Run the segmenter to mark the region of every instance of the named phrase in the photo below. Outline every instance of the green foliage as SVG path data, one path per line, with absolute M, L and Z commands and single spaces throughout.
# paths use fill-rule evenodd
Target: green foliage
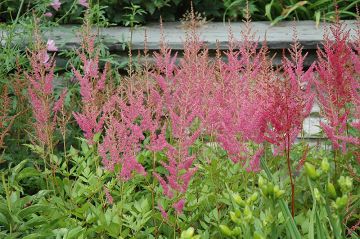
M 247 172 L 241 164 L 233 164 L 225 151 L 208 137 L 199 138 L 190 149 L 196 159 L 194 164 L 198 170 L 194 176 L 188 190 L 184 195 L 186 203 L 183 213 L 177 216 L 171 206 L 177 199 L 165 200 L 160 186 L 150 174 L 155 171 L 166 175 L 166 169 L 159 163 L 153 169 L 153 163 L 167 160 L 164 152 L 153 153 L 145 149 L 150 139 L 146 138 L 137 159 L 145 168 L 148 173 L 147 177 L 135 176 L 131 181 L 121 181 L 118 177 L 121 166 L 117 165 L 112 172 L 104 169 L 98 151 L 98 144 L 102 139 L 102 134 L 96 134 L 92 146 L 84 139 L 73 137 L 80 134 L 79 129 L 70 122 L 65 130 L 68 137 L 63 139 L 56 134 L 57 147 L 51 153 L 45 153 L 41 147 L 32 144 L 28 135 L 29 120 L 28 104 L 21 101 L 22 89 L 20 95 L 16 95 L 15 83 L 17 66 L 26 70 L 29 66 L 21 42 L 32 37 L 31 32 L 35 26 L 33 18 L 26 13 L 34 10 L 35 16 L 41 17 L 41 30 L 55 24 L 81 21 L 84 11 L 75 1 L 63 0 L 63 8 L 50 22 L 41 16 L 48 10 L 49 1 L 25 1 L 21 7 L 14 1 L 1 1 L 0 6 L 13 20 L 13 25 L 0 25 L 10 34 L 1 36 L 0 55 L 0 83 L 9 86 L 12 101 L 10 116 L 22 112 L 15 122 L 6 143 L 9 147 L 0 152 L 0 238 L 179 238 L 183 239 L 220 238 L 358 238 L 359 231 L 349 229 L 359 222 L 360 195 L 359 182 L 356 174 L 360 169 L 353 153 L 337 156 L 337 167 L 332 159 L 333 153 L 314 147 L 309 149 L 304 166 L 296 165 L 302 158 L 307 146 L 302 142 L 294 146 L 291 155 L 293 167 L 297 166 L 294 174 L 296 202 L 295 207 L 296 211 L 294 219 L 289 210 L 290 195 L 289 191 L 290 185 L 288 174 L 281 157 L 273 155 L 271 148 L 265 145 L 265 157 L 261 158 L 262 172 Z M 150 18 L 166 11 L 165 19 L 174 19 L 180 16 L 175 9 L 185 5 L 184 1 L 172 0 L 144 1 L 104 1 L 91 1 L 91 8 L 88 13 L 89 21 L 100 27 L 106 27 L 113 23 L 121 23 L 132 28 Z M 274 23 L 294 17 L 320 20 L 324 17 L 331 21 L 334 12 L 324 10 L 334 9 L 329 1 L 249 1 L 250 14 L 262 20 L 266 17 Z M 244 16 L 245 1 L 200 1 L 194 1 L 196 11 L 206 10 L 206 17 L 239 19 Z M 75 112 L 79 98 L 78 85 L 70 81 L 74 74 L 69 71 L 72 65 L 79 70 L 80 60 L 73 50 L 58 54 L 69 59 L 67 65 L 57 67 L 56 72 L 68 71 L 55 80 L 62 79 L 64 85 L 56 86 L 57 93 L 66 85 L 69 91 L 64 106 Z M 110 62 L 113 67 L 113 84 L 119 84 L 121 80 L 119 72 L 129 61 L 120 62 L 106 47 L 100 39 L 96 39 L 101 63 Z M 347 4 L 339 1 L 339 11 L 342 16 L 349 16 L 357 1 Z M 167 209 L 168 218 L 161 214 L 158 204 Z M 23 26 L 21 33 L 16 26 Z M 119 8 L 124 9 L 119 15 Z
M 260 1 L 250 0 L 248 5 L 250 14 L 253 20 L 270 20 L 273 25 L 283 20 L 314 20 L 318 25 L 321 20 L 331 21 L 335 20 L 335 7 L 337 4 L 340 17 L 346 19 L 352 19 L 356 18 L 355 10 L 360 0 L 309 0 L 305 1 L 283 0 L 268 0 Z M 110 24 L 121 24 L 130 26 L 132 22 L 138 24 L 142 24 L 148 21 L 159 21 L 160 16 L 166 21 L 174 21 L 180 19 L 187 9 L 190 9 L 190 2 L 177 0 L 157 0 L 153 1 L 139 0 L 135 0 L 131 1 L 127 0 L 91 0 L 91 10 L 95 17 L 95 21 L 101 19 L 103 23 Z M 59 11 L 53 11 L 49 7 L 50 0 L 42 0 L 32 1 L 28 0 L 18 1 L 13 1 L 5 0 L 0 5 L 0 17 L 9 21 L 16 19 L 20 16 L 35 10 L 39 16 L 50 10 L 53 14 L 53 20 L 58 23 L 80 23 L 85 8 L 78 5 L 76 0 L 61 0 L 62 4 Z M 246 0 L 228 0 L 222 1 L 218 0 L 214 1 L 208 0 L 192 0 L 195 11 L 203 13 L 207 19 L 212 19 L 217 21 L 226 20 L 240 20 L 244 17 L 246 6 Z M 136 13 L 133 11 L 136 7 Z
M 64 157 L 50 155 L 51 168 L 44 170 L 33 160 L 25 160 L 15 166 L 10 166 L 1 172 L 2 183 L 0 189 L 0 234 L 4 238 L 92 238 L 100 237 L 107 238 L 170 238 L 175 236 L 182 238 L 330 238 L 344 238 L 348 228 L 356 222 L 358 213 L 351 215 L 359 204 L 359 190 L 355 181 L 343 171 L 339 178 L 333 179 L 334 165 L 325 157 L 327 153 L 315 148 L 309 152 L 310 158 L 296 179 L 296 215 L 293 219 L 288 208 L 290 195 L 287 190 L 290 185 L 286 169 L 279 167 L 279 160 L 268 154 L 267 163 L 262 159 L 262 172 L 256 174 L 247 172 L 238 164 L 231 163 L 223 149 L 216 145 L 198 141 L 192 149 L 198 156 L 197 164 L 198 172 L 195 176 L 186 195 L 187 203 L 183 214 L 177 216 L 170 211 L 167 219 L 162 217 L 156 205 L 158 200 L 163 204 L 160 186 L 153 184 L 153 178 L 137 176 L 129 182 L 118 181 L 115 176 L 121 168 L 115 167 L 114 172 L 105 171 L 101 164 L 97 150 L 97 143 L 89 146 L 84 139 L 80 139 L 79 148 L 69 147 Z M 144 150 L 139 156 L 139 160 L 150 171 L 154 155 Z M 31 147 L 35 155 L 42 155 L 41 149 Z M 112 203 L 106 198 L 105 187 L 113 198 Z M 296 145 L 295 150 L 304 151 L 302 145 Z M 357 232 L 352 232 L 354 239 Z M 311 176 L 315 170 L 316 177 Z M 156 158 L 162 158 L 160 153 Z M 343 223 L 346 218 L 348 223 Z

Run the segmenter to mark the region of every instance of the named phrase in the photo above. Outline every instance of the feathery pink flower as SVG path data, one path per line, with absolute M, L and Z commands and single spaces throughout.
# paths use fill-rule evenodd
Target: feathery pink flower
M 344 153 L 346 150 L 346 143 L 355 143 L 359 141 L 348 135 L 347 130 L 348 126 L 356 126 L 351 120 L 359 120 L 360 116 L 359 108 L 360 98 L 359 94 L 360 84 L 357 76 L 360 72 L 359 55 L 360 44 L 354 44 L 355 51 L 353 51 L 349 43 L 350 38 L 349 31 L 345 29 L 346 26 L 338 20 L 330 27 L 324 36 L 323 50 L 319 48 L 317 52 L 318 56 L 318 64 L 315 66 L 318 73 L 318 79 L 316 82 L 317 97 L 321 110 L 321 114 L 328 122 L 320 124 L 327 136 L 333 144 L 334 149 L 341 149 Z
M 146 175 L 146 172 L 142 165 L 137 161 L 136 156 L 141 151 L 141 142 L 145 139 L 144 132 L 149 130 L 151 125 L 148 121 L 150 120 L 149 111 L 144 104 L 144 97 L 142 91 L 131 91 L 130 89 L 126 89 L 124 93 L 127 99 L 123 99 L 120 95 L 114 94 L 103 107 L 104 117 L 106 117 L 105 124 L 106 125 L 105 134 L 103 141 L 99 146 L 99 153 L 103 160 L 103 163 L 107 170 L 113 171 L 114 165 L 120 165 L 121 169 L 119 175 L 120 179 L 125 181 L 132 178 L 132 173 L 135 172 L 144 176 Z M 117 111 L 116 115 L 113 114 Z
M 47 12 L 43 15 L 46 17 L 52 17 L 53 15 L 51 12 Z
M 104 190 L 107 201 L 111 206 L 113 203 L 113 198 L 110 193 L 108 188 L 104 186 Z
M 78 4 L 79 4 L 86 8 L 89 8 L 89 4 L 87 0 L 79 0 Z
M 249 163 L 249 167 L 245 170 L 248 172 L 257 172 L 261 170 L 260 165 L 260 158 L 263 154 L 264 152 L 264 148 L 259 148 L 255 153 Z
M 179 201 L 174 203 L 173 206 L 173 207 L 178 215 L 181 214 L 182 214 L 185 203 L 185 200 L 184 199 L 180 199 Z
M 64 106 L 64 103 L 67 92 L 67 89 L 64 89 L 59 98 L 54 104 L 53 108 L 53 112 L 56 113 L 61 111 L 63 106 Z
M 73 68 L 73 72 L 77 81 L 80 83 L 80 92 L 83 105 L 82 112 L 73 112 L 74 117 L 82 130 L 83 130 L 85 138 L 87 139 L 90 144 L 93 143 L 93 138 L 96 133 L 100 133 L 103 129 L 105 118 L 105 113 L 103 109 L 105 89 L 105 83 L 110 64 L 106 63 L 105 67 L 102 74 L 99 69 L 99 54 L 98 49 L 95 53 L 95 36 L 91 34 L 90 26 L 86 25 L 82 33 L 82 38 L 81 47 L 78 54 L 82 64 L 82 70 Z
M 53 134 L 56 128 L 57 119 L 57 115 L 63 106 L 64 100 L 66 93 L 66 88 L 56 102 L 55 99 L 53 85 L 55 62 L 47 53 L 46 49 L 41 40 L 39 33 L 35 31 L 35 49 L 28 54 L 28 57 L 30 61 L 31 71 L 27 72 L 24 72 L 25 76 L 29 83 L 28 86 L 28 95 L 32 107 L 33 115 L 35 119 L 34 126 L 36 134 L 37 143 L 44 147 L 53 147 Z
M 160 210 L 161 214 L 164 219 L 168 220 L 168 214 L 162 206 L 163 205 L 158 204 L 158 209 Z
M 47 42 L 47 50 L 50 51 L 58 51 L 58 49 L 55 45 L 55 41 L 50 39 L 48 39 Z
M 51 4 L 50 3 L 51 7 L 53 7 L 54 10 L 57 11 L 59 10 L 61 6 L 61 2 L 58 0 L 53 0 Z

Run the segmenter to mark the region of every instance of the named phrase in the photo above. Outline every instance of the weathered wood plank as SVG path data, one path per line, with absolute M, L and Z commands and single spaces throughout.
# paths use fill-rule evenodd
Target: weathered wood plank
M 251 23 L 252 28 L 255 33 L 255 38 L 262 42 L 266 35 L 267 44 L 270 49 L 281 49 L 286 48 L 292 43 L 293 37 L 293 26 L 296 26 L 299 41 L 303 45 L 305 49 L 316 49 L 318 44 L 322 42 L 324 30 L 330 23 L 323 23 L 317 28 L 314 21 L 301 21 L 299 22 L 282 22 L 272 27 L 269 22 L 255 22 Z M 201 39 L 206 43 L 209 49 L 216 49 L 217 40 L 221 49 L 226 49 L 228 44 L 228 35 L 229 25 L 218 22 L 210 22 L 197 29 Z M 137 27 L 133 33 L 132 42 L 133 50 L 144 49 L 144 34 L 146 29 L 148 38 L 147 43 L 148 49 L 153 50 L 159 49 L 160 43 L 161 30 L 158 23 L 151 23 L 145 26 Z M 60 50 L 75 48 L 79 47 L 79 40 L 78 36 L 79 26 L 63 25 L 52 29 L 51 31 L 45 33 L 47 37 L 55 40 Z M 123 51 L 124 43 L 130 40 L 130 29 L 126 27 L 110 27 L 99 29 L 100 36 L 108 48 L 113 51 Z M 171 48 L 177 50 L 183 49 L 183 44 L 185 37 L 185 31 L 179 22 L 169 22 L 163 24 L 163 30 L 166 41 Z M 240 34 L 244 27 L 244 22 L 231 23 L 231 28 L 235 38 L 241 40 Z M 347 29 L 351 31 L 351 37 L 353 37 L 356 27 L 356 21 L 345 21 Z
M 316 49 L 318 44 L 322 41 L 325 28 L 329 26 L 329 23 L 323 23 L 317 28 L 314 21 L 302 21 L 298 22 L 282 22 L 272 27 L 269 22 L 256 22 L 250 23 L 255 34 L 255 38 L 262 42 L 266 39 L 269 49 L 280 49 L 287 48 L 293 41 L 293 27 L 295 23 L 299 41 L 307 49 Z M 205 25 L 197 29 L 201 39 L 205 42 L 210 49 L 216 49 L 216 42 L 219 42 L 220 49 L 226 49 L 228 45 L 229 25 L 217 22 L 213 22 Z M 142 27 L 138 27 L 133 33 L 132 42 L 133 49 L 144 49 L 144 41 L 145 29 L 147 33 L 147 45 L 148 49 L 153 50 L 159 49 L 160 43 L 161 30 L 158 23 L 153 23 Z M 100 29 L 100 35 L 108 47 L 112 50 L 122 50 L 124 42 L 130 40 L 130 29 L 123 27 L 112 27 Z M 186 34 L 186 30 L 182 27 L 181 23 L 175 22 L 171 22 L 163 24 L 163 30 L 166 41 L 172 49 L 178 50 L 183 49 L 183 44 Z M 60 47 L 66 48 L 78 45 L 78 40 L 72 30 L 72 26 L 62 26 L 56 29 L 48 36 L 53 38 L 59 43 Z M 235 38 L 241 40 L 241 32 L 245 27 L 244 23 L 231 23 L 231 28 Z M 351 31 L 351 36 L 353 36 L 356 25 L 356 21 L 346 21 L 347 28 Z

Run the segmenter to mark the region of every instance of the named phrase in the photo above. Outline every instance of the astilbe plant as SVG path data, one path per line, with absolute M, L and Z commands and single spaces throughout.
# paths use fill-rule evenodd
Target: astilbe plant
M 118 178 L 125 182 L 132 177 L 132 172 L 134 171 L 145 176 L 146 174 L 145 170 L 141 164 L 137 161 L 137 155 L 141 149 L 141 142 L 145 139 L 144 132 L 151 130 L 152 125 L 151 112 L 144 106 L 144 97 L 143 92 L 129 87 L 127 87 L 119 93 L 113 95 L 108 102 L 104 105 L 103 109 L 105 121 L 105 135 L 102 142 L 99 146 L 99 153 L 102 158 L 102 161 L 106 169 L 113 172 L 116 166 L 120 167 Z
M 302 48 L 297 41 L 295 32 L 294 43 L 289 51 L 290 59 L 283 55 L 281 71 L 276 71 L 271 74 L 270 82 L 260 82 L 257 88 L 259 97 L 263 96 L 263 114 L 266 124 L 264 135 L 265 140 L 276 147 L 275 154 L 284 153 L 286 158 L 292 191 L 292 215 L 294 216 L 295 205 L 294 188 L 295 187 L 292 174 L 290 152 L 291 146 L 301 131 L 304 119 L 309 116 L 313 105 L 315 96 L 311 88 L 314 80 L 314 76 L 313 72 L 314 64 L 305 71 L 303 66 L 306 55 L 302 55 Z
M 180 62 L 178 66 L 175 65 L 176 57 L 171 55 L 171 50 L 168 48 L 163 39 L 160 53 L 155 53 L 155 69 L 151 74 L 155 81 L 155 91 L 152 91 L 151 98 L 156 99 L 158 104 L 162 104 L 162 109 L 160 113 L 165 120 L 160 135 L 157 136 L 157 140 L 151 140 L 150 149 L 157 151 L 164 150 L 167 160 L 160 162 L 168 173 L 165 175 L 161 175 L 155 172 L 153 173 L 160 183 L 164 194 L 169 199 L 175 201 L 172 205 L 178 215 L 182 212 L 185 202 L 185 195 L 192 177 L 197 170 L 193 165 L 196 156 L 190 154 L 190 148 L 199 137 L 203 130 L 201 124 L 201 120 L 204 116 L 204 108 L 209 105 L 206 102 L 206 97 L 211 89 L 211 83 L 213 74 L 213 70 L 209 63 L 207 50 L 201 51 L 202 44 L 199 40 L 197 34 L 193 31 L 187 38 L 184 44 L 184 58 Z M 159 207 L 165 216 L 165 209 L 160 205 Z
M 79 82 L 82 105 L 82 112 L 73 112 L 73 115 L 79 126 L 83 130 L 85 138 L 92 144 L 94 135 L 102 131 L 104 122 L 104 116 L 102 110 L 102 106 L 105 101 L 106 95 L 106 90 L 105 92 L 107 73 L 111 64 L 106 63 L 104 70 L 101 74 L 99 67 L 99 52 L 95 46 L 95 42 L 96 36 L 91 33 L 90 24 L 86 23 L 82 32 L 82 37 L 81 48 L 78 52 L 78 55 L 81 61 L 82 66 L 81 70 L 73 68 L 73 72 L 77 81 Z
M 28 95 L 32 108 L 33 115 L 35 119 L 33 126 L 35 130 L 35 142 L 48 153 L 52 153 L 53 149 L 54 131 L 55 131 L 59 112 L 64 102 L 64 98 L 66 94 L 66 89 L 61 95 L 57 101 L 55 99 L 53 82 L 55 63 L 54 59 L 48 55 L 46 45 L 42 42 L 39 31 L 35 29 L 34 36 L 34 45 L 33 49 L 28 51 L 28 56 L 31 68 L 29 71 L 24 71 L 24 74 L 27 81 L 28 89 Z
M 316 82 L 317 99 L 321 108 L 321 114 L 327 121 L 319 123 L 332 144 L 335 151 L 340 149 L 345 152 L 347 143 L 351 143 L 357 145 L 360 143 L 359 138 L 348 135 L 348 130 L 350 118 L 355 118 L 353 125 L 356 129 L 357 123 L 356 118 L 359 119 L 359 80 L 358 75 L 359 69 L 358 50 L 360 49 L 355 46 L 356 51 L 354 52 L 349 44 L 350 36 L 349 30 L 346 30 L 346 25 L 337 20 L 337 22 L 331 25 L 324 36 L 323 50 L 319 48 L 317 52 L 318 56 L 318 63 L 316 67 L 318 78 Z
M 229 49 L 225 54 L 227 58 L 227 63 L 217 60 L 217 87 L 212 98 L 212 111 L 206 121 L 215 131 L 216 139 L 226 151 L 234 162 L 240 162 L 244 167 L 248 161 L 247 171 L 260 171 L 260 158 L 265 149 L 261 146 L 255 151 L 248 147 L 251 142 L 258 144 L 268 142 L 275 146 L 275 153 L 279 154 L 285 150 L 289 168 L 290 166 L 290 147 L 301 130 L 303 121 L 310 113 L 314 99 L 314 95 L 311 90 L 311 85 L 313 81 L 313 65 L 306 72 L 303 68 L 305 56 L 302 55 L 302 49 L 295 39 L 290 52 L 291 58 L 283 58 L 281 69 L 274 70 L 265 41 L 258 51 L 258 43 L 254 40 L 249 21 L 246 21 L 245 29 L 242 33 L 242 44 L 235 50 L 236 43 L 231 34 Z M 292 180 L 291 167 L 289 170 L 292 188 L 294 187 Z
M 244 167 L 248 162 L 247 171 L 259 171 L 259 158 L 263 150 L 260 146 L 255 152 L 248 147 L 250 142 L 254 142 L 260 145 L 264 140 L 263 135 L 264 127 L 264 123 L 258 95 L 256 95 L 257 81 L 259 81 L 264 77 L 269 77 L 268 59 L 264 57 L 267 48 L 261 47 L 257 52 L 258 42 L 254 40 L 249 21 L 247 21 L 245 30 L 242 33 L 242 40 L 241 44 L 237 43 L 230 30 L 229 41 L 229 50 L 225 52 L 226 62 L 220 60 L 221 56 L 219 50 L 215 68 L 215 79 L 212 92 L 209 98 L 208 111 L 204 120 L 206 127 L 209 131 L 226 151 L 231 160 L 236 163 L 241 163 Z

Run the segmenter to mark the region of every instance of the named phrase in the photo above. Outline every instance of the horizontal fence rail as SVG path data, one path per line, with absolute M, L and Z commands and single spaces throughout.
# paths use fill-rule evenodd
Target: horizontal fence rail
M 260 45 L 266 38 L 267 46 L 272 50 L 288 48 L 293 41 L 293 29 L 296 29 L 299 42 L 304 46 L 304 49 L 315 49 L 322 41 L 325 29 L 329 27 L 330 23 L 322 23 L 318 26 L 312 21 L 299 21 L 297 22 L 281 22 L 274 26 L 271 26 L 270 22 L 250 22 L 252 31 L 253 29 L 255 39 L 258 40 Z M 147 48 L 150 50 L 158 50 L 160 46 L 161 32 L 163 31 L 165 39 L 170 48 L 177 50 L 182 50 L 186 34 L 185 25 L 178 22 L 165 22 L 161 31 L 160 23 L 150 23 L 145 26 L 140 26 L 135 28 L 132 35 L 132 49 L 136 50 L 140 50 L 144 49 L 144 42 L 145 30 L 147 35 Z M 197 28 L 201 40 L 204 41 L 209 49 L 216 49 L 218 44 L 220 49 L 227 49 L 229 41 L 229 30 L 230 28 L 236 40 L 241 40 L 240 34 L 245 28 L 245 24 L 241 22 L 229 23 L 213 22 L 209 22 Z M 46 37 L 55 40 L 60 51 L 79 47 L 80 40 L 78 36 L 80 25 L 62 25 L 51 29 L 46 33 Z M 106 28 L 93 29 L 103 39 L 103 43 L 112 51 L 124 51 L 124 45 L 130 40 L 131 30 L 127 27 L 110 27 Z M 356 21 L 348 19 L 345 23 L 350 33 L 352 40 L 354 36 L 356 27 Z M 0 29 L 0 37 L 7 35 L 5 31 Z M 17 36 L 21 38 L 21 30 L 19 30 Z M 5 43 L 3 37 L 1 37 L 1 43 Z M 21 41 L 26 46 L 26 42 L 22 38 Z

